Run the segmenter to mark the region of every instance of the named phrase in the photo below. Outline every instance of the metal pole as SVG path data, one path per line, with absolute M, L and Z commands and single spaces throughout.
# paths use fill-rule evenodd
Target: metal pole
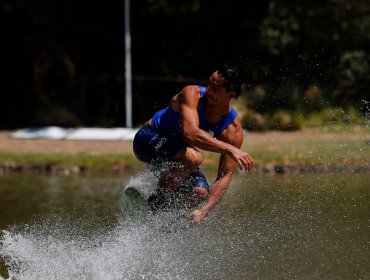
M 131 46 L 130 23 L 130 9 L 129 0 L 124 0 L 124 7 L 125 29 L 125 101 L 126 123 L 126 127 L 131 128 L 132 126 L 132 101 L 131 68 Z

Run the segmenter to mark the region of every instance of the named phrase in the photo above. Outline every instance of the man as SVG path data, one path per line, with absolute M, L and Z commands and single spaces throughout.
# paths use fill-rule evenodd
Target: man
M 193 210 L 191 216 L 193 223 L 200 223 L 210 211 L 220 200 L 229 186 L 236 164 L 242 170 L 250 170 L 253 165 L 253 160 L 248 154 L 240 149 L 243 141 L 243 130 L 235 109 L 230 106 L 231 99 L 240 95 L 243 85 L 242 71 L 239 66 L 224 64 L 212 73 L 207 87 L 192 85 L 187 86 L 172 98 L 169 106 L 157 112 L 137 133 L 134 140 L 134 152 L 138 159 L 150 165 L 160 168 L 157 194 L 148 199 L 154 205 L 161 201 L 168 193 L 175 193 L 180 189 L 187 189 L 192 194 L 193 200 L 197 203 L 206 200 L 199 209 Z M 205 177 L 201 172 L 199 167 L 203 159 L 202 153 L 198 149 L 214 152 L 221 154 L 219 162 L 218 173 L 216 180 L 210 189 Z

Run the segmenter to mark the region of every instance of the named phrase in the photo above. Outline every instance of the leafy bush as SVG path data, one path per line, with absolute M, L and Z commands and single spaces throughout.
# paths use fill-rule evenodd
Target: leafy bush
M 250 110 L 244 114 L 241 120 L 243 127 L 249 130 L 254 131 L 278 130 L 285 131 L 293 131 L 301 129 L 303 125 L 303 119 L 300 115 L 286 111 L 281 110 L 274 113 L 271 116 L 267 114 L 261 114 L 256 112 L 252 110 Z
M 366 121 L 366 116 L 362 116 L 357 110 L 351 107 L 345 110 L 339 107 L 332 108 L 327 108 L 319 112 L 315 112 L 308 115 L 304 122 L 304 125 L 309 127 L 330 126 L 339 125 L 343 126 L 348 125 L 365 125 Z
M 241 119 L 242 126 L 246 129 L 248 130 L 255 131 L 266 131 L 268 128 L 267 120 L 266 119 L 262 114 L 254 112 L 253 110 L 250 110 L 245 113 Z
M 270 121 L 269 122 L 269 128 L 272 129 L 284 131 L 290 131 L 299 130 L 302 126 L 302 122 L 301 118 L 298 117 L 298 115 L 285 111 L 279 110 L 273 114 Z
M 36 116 L 36 121 L 38 125 L 51 125 L 71 127 L 80 126 L 81 122 L 77 115 L 73 112 L 64 108 L 52 104 L 48 104 L 40 108 Z

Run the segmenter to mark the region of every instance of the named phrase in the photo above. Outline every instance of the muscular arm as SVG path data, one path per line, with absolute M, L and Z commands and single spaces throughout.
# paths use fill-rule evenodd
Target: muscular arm
M 179 113 L 180 111 L 184 140 L 189 144 L 204 150 L 228 155 L 230 157 L 238 164 L 240 168 L 249 170 L 252 166 L 252 160 L 248 154 L 240 150 L 240 146 L 238 147 L 227 142 L 215 138 L 205 131 L 199 128 L 199 121 L 197 109 L 199 101 L 199 91 L 197 87 L 191 86 L 187 86 L 179 95 Z
M 200 209 L 193 211 L 192 216 L 193 221 L 197 223 L 201 222 L 204 218 L 214 206 L 218 203 L 225 193 L 228 188 L 231 181 L 234 170 L 236 166 L 236 162 L 229 156 L 225 154 L 221 154 L 218 172 L 217 178 L 211 189 L 210 195 L 204 205 Z M 239 148 L 241 147 L 243 139 L 243 133 L 240 124 L 239 120 L 235 120 L 233 124 L 230 125 L 228 129 L 223 132 L 219 138 L 222 141 Z

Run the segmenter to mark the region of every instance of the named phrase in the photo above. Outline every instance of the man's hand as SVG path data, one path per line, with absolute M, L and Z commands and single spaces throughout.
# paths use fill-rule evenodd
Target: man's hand
M 194 210 L 191 214 L 191 219 L 194 224 L 198 224 L 202 222 L 204 219 L 206 215 L 206 213 L 204 211 L 200 210 Z
M 235 147 L 233 147 L 230 151 L 230 156 L 236 161 L 239 166 L 240 169 L 242 170 L 246 170 L 248 171 L 252 169 L 253 165 L 253 160 L 250 155 L 243 151 Z

